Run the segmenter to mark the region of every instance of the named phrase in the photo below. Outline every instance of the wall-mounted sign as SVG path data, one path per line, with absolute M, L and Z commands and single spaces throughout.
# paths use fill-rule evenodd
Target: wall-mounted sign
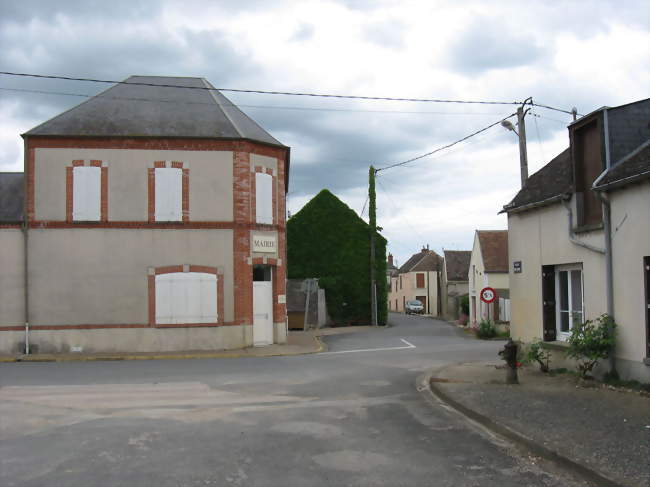
M 252 240 L 252 251 L 260 253 L 276 253 L 276 236 L 268 235 L 253 235 Z
M 520 261 L 514 261 L 513 264 L 513 272 L 516 273 L 521 273 L 522 271 L 522 262 Z
M 480 294 L 480 298 L 483 302 L 487 303 L 491 303 L 496 300 L 497 295 L 496 291 L 492 288 L 490 287 L 486 287 L 481 290 Z

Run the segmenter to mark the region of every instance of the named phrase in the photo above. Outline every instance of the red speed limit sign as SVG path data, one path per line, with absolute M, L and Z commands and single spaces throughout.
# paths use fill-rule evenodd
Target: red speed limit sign
M 480 292 L 480 298 L 483 302 L 487 303 L 491 303 L 496 300 L 497 295 L 496 291 L 493 288 L 489 287 L 484 287 Z

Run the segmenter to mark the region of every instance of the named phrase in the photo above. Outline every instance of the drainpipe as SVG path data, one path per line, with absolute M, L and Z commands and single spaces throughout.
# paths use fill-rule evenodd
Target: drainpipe
M 605 242 L 606 274 L 606 286 L 607 314 L 614 319 L 613 272 L 612 244 L 611 231 L 611 208 L 609 196 L 596 190 L 596 194 L 602 203 L 603 219 Z M 606 170 L 611 169 L 611 160 L 609 135 L 608 112 L 607 108 L 603 109 L 604 129 L 605 155 Z M 611 372 L 614 376 L 618 375 L 616 368 L 615 350 L 613 350 L 609 357 Z
M 24 318 L 25 340 L 25 344 L 24 355 L 30 355 L 29 333 L 29 295 L 28 264 L 29 260 L 28 253 L 28 218 L 27 209 L 28 187 L 28 169 L 26 161 L 28 157 L 28 145 L 26 140 L 24 143 L 24 153 L 25 165 L 23 175 L 24 173 L 24 191 L 23 214 L 23 221 L 22 225 L 24 248 L 23 265 L 24 263 Z
M 563 203 L 568 213 L 568 230 L 569 240 L 574 244 L 595 252 L 602 254 L 606 254 L 606 249 L 599 248 L 582 241 L 577 237 L 573 231 L 573 215 L 572 210 L 570 204 L 567 200 L 563 200 Z

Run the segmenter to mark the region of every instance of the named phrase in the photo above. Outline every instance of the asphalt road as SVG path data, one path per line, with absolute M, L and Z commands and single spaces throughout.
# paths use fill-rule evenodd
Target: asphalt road
M 416 389 L 416 378 L 429 368 L 455 362 L 493 359 L 503 343 L 472 340 L 451 325 L 426 318 L 391 315 L 392 328 L 326 337 L 330 352 L 314 355 L 286 357 L 118 362 L 24 363 L 0 364 L 0 486 L 283 486 L 554 486 L 579 485 L 490 437 Z

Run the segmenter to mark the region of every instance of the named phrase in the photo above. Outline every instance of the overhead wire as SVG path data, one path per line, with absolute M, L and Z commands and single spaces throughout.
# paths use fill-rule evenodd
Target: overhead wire
M 416 111 L 394 110 L 371 110 L 340 108 L 314 107 L 283 106 L 273 105 L 251 105 L 243 104 L 225 103 L 221 106 L 244 108 L 273 109 L 288 110 L 311 111 L 348 112 L 391 114 L 455 115 L 461 115 L 486 116 L 496 114 L 491 112 L 460 112 L 438 111 Z M 103 93 L 102 99 L 151 102 L 174 103 L 192 105 L 214 105 L 214 102 L 200 102 L 181 100 L 173 100 L 158 98 L 107 96 Z M 10 91 L 26 93 L 92 98 L 96 95 L 78 93 L 16 88 L 0 87 L 0 91 Z
M 495 126 L 498 125 L 512 117 L 516 116 L 516 112 L 493 123 L 455 141 L 428 152 L 404 161 L 386 165 L 376 169 L 376 172 L 384 171 L 393 168 L 402 166 L 417 161 L 454 146 L 475 136 L 486 131 Z
M 428 98 L 397 97 L 356 95 L 346 95 L 304 92 L 298 92 L 267 90 L 209 87 L 205 86 L 191 86 L 172 84 L 165 84 L 145 82 L 108 80 L 101 79 L 51 75 L 45 75 L 29 73 L 21 73 L 6 71 L 0 71 L 0 75 L 41 79 L 49 79 L 71 81 L 87 82 L 122 85 L 120 84 L 141 86 L 175 88 L 208 91 L 220 91 L 240 93 L 293 96 L 364 100 L 440 103 L 473 104 L 488 105 L 521 105 L 522 101 L 465 100 Z M 566 113 L 572 112 L 541 104 L 535 104 L 535 106 Z

